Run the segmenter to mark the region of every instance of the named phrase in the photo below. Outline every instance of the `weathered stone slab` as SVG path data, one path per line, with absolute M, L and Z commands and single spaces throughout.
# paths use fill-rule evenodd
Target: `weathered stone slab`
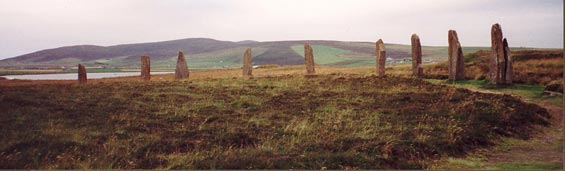
M 495 84 L 512 84 L 512 79 L 513 74 L 512 61 L 510 55 L 510 50 L 506 38 L 504 38 L 501 27 L 498 23 L 497 23 L 492 26 L 491 31 L 491 53 L 489 61 L 489 75 L 490 83 Z
M 149 81 L 150 79 L 150 57 L 148 56 L 141 56 L 141 79 L 145 81 Z
M 245 52 L 243 58 L 243 76 L 247 77 L 251 77 L 252 75 L 252 53 L 250 48 L 247 48 Z
M 504 52 L 505 62 L 506 60 L 505 67 L 505 83 L 508 84 L 512 84 L 513 80 L 513 74 L 514 76 L 513 69 L 511 55 L 509 46 L 506 38 L 504 38 L 503 41 Z
M 310 44 L 306 44 L 304 45 L 305 51 L 305 63 L 307 71 L 307 74 L 315 74 L 315 65 L 313 53 L 313 50 Z
M 78 80 L 80 84 L 84 84 L 87 83 L 87 75 L 86 71 L 85 66 L 84 66 L 80 64 L 78 66 Z
M 495 84 L 499 84 L 503 83 L 503 81 L 501 73 L 501 69 L 502 69 L 504 58 L 503 36 L 500 25 L 497 23 L 492 26 L 491 31 L 491 54 L 489 62 L 489 69 L 490 83 Z
M 448 33 L 448 41 L 449 45 L 448 50 L 448 68 L 449 80 L 463 80 L 465 75 L 464 72 L 464 58 L 461 46 L 459 42 L 457 32 L 454 30 L 449 30 Z
M 385 75 L 386 56 L 386 51 L 383 40 L 381 39 L 379 39 L 376 43 L 376 53 L 377 73 L 378 77 L 384 77 Z
M 464 80 L 465 78 L 465 68 L 464 57 L 463 53 L 462 48 L 459 42 L 457 42 L 454 50 L 455 60 L 456 58 L 455 67 L 455 80 Z
M 179 51 L 178 56 L 175 72 L 175 79 L 179 80 L 184 79 L 188 79 L 189 77 L 189 71 L 188 66 L 186 60 L 182 51 Z
M 422 59 L 422 52 L 420 40 L 419 36 L 417 34 L 413 34 L 411 38 L 412 56 L 412 67 L 413 75 L 418 78 L 420 78 L 423 76 Z

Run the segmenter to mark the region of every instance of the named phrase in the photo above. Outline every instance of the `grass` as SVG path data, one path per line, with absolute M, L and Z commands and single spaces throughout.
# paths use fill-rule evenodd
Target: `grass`
M 469 168 L 481 169 L 494 170 L 559 170 L 563 168 L 562 163 L 554 163 L 532 162 L 502 162 L 491 165 L 482 161 L 485 159 L 477 158 L 468 158 L 464 159 L 454 158 L 448 158 L 447 161 L 450 169 L 465 170 L 469 170 Z
M 393 76 L 377 78 L 368 74 L 349 74 L 331 73 L 330 69 L 321 67 L 318 71 L 325 74 L 310 77 L 294 74 L 245 79 L 238 76 L 239 70 L 210 71 L 193 73 L 190 81 L 172 81 L 172 75 L 156 76 L 152 82 L 143 82 L 128 78 L 93 80 L 85 85 L 78 85 L 68 81 L 22 82 L 4 80 L 0 86 L 0 108 L 3 112 L 0 118 L 0 134 L 4 136 L 0 142 L 0 168 L 35 168 L 50 169 L 93 168 L 148 169 L 391 169 L 417 169 L 426 168 L 432 160 L 444 156 L 460 156 L 476 148 L 493 145 L 503 137 L 528 138 L 536 125 L 547 125 L 549 117 L 545 109 L 510 96 L 478 93 L 430 83 L 422 80 Z M 287 73 L 303 67 L 290 68 L 279 67 L 257 71 L 256 73 Z M 346 68 L 344 72 L 354 70 Z
M 122 70 L 121 69 L 107 68 L 86 68 L 88 74 L 89 73 L 97 73 L 114 72 L 122 72 Z M 78 71 L 78 69 L 68 69 L 70 70 L 66 70 L 65 73 L 77 73 Z
M 371 65 L 375 63 L 373 56 L 350 56 L 346 55 L 352 52 L 351 51 L 322 45 L 312 45 L 313 51 L 314 51 L 315 63 L 321 65 L 327 65 L 350 66 L 364 66 Z M 304 56 L 304 45 L 295 45 L 291 47 L 297 54 Z
M 563 141 L 561 126 L 544 127 L 550 123 L 560 125 L 559 116 L 550 117 L 547 110 L 530 102 L 545 103 L 562 110 L 563 98 L 543 95 L 545 77 L 556 83 L 552 75 L 562 74 L 562 66 L 556 63 L 563 60 L 554 56 L 563 52 L 545 53 L 523 51 L 515 64 L 517 73 L 536 73 L 529 78 L 536 81 L 515 84 L 511 86 L 492 86 L 482 79 L 451 82 L 437 79 L 418 80 L 409 77 L 410 65 L 387 67 L 387 78 L 374 78 L 374 66 L 360 67 L 338 67 L 316 66 L 317 76 L 304 77 L 305 66 L 272 66 L 253 70 L 254 78 L 248 79 L 240 78 L 241 69 L 228 69 L 191 72 L 190 81 L 173 81 L 173 75 L 152 76 L 152 82 L 141 82 L 137 77 L 91 80 L 85 85 L 76 85 L 76 81 L 42 81 L 0 80 L 0 135 L 0 168 L 43 169 L 98 168 L 143 169 L 431 169 L 560 169 L 562 163 L 554 162 L 563 149 L 562 145 L 547 142 Z M 480 78 L 481 53 L 466 55 L 470 78 Z M 425 65 L 425 77 L 441 77 L 444 67 L 442 63 Z M 531 57 L 545 54 L 542 59 Z
M 189 59 L 187 59 L 189 67 L 200 68 L 222 68 L 226 67 L 229 68 L 240 67 L 242 66 L 243 54 L 247 48 L 241 47 L 238 48 L 234 48 L 216 51 L 208 53 L 198 54 L 189 54 L 189 56 L 185 56 Z M 265 48 L 253 48 L 252 52 L 255 57 L 265 52 Z M 177 58 L 174 56 L 171 63 L 175 63 Z
M 535 162 L 531 163 L 502 163 L 495 165 L 494 169 L 514 170 L 518 169 L 525 170 L 533 169 L 540 170 L 559 170 L 563 168 L 563 167 L 562 163 L 538 163 Z
M 48 69 L 44 70 L 30 69 L 0 69 L 0 76 L 9 75 L 15 75 L 34 74 L 45 74 L 62 73 L 63 71 L 64 70 Z
M 513 67 L 514 72 L 513 83 L 526 84 L 537 84 L 541 85 L 560 84 L 562 85 L 563 79 L 563 50 L 523 50 L 521 51 L 512 51 Z M 489 69 L 488 64 L 488 57 L 491 52 L 482 50 L 465 55 L 465 75 L 466 79 L 484 80 L 488 80 Z M 433 64 L 424 66 L 424 72 L 427 78 L 442 79 L 446 79 L 448 74 L 447 67 L 447 62 Z M 407 68 L 405 72 L 409 71 Z
M 563 103 L 563 97 L 559 96 L 549 96 L 543 95 L 544 89 L 545 91 L 545 86 L 539 85 L 524 84 L 502 85 L 494 85 L 490 84 L 485 80 L 470 80 L 454 81 L 440 80 L 428 79 L 427 81 L 434 83 L 441 84 L 451 85 L 456 87 L 469 89 L 473 90 L 499 93 L 510 94 L 516 95 L 524 98 L 529 101 L 533 101 L 545 102 L 551 105 L 558 107 L 562 107 Z

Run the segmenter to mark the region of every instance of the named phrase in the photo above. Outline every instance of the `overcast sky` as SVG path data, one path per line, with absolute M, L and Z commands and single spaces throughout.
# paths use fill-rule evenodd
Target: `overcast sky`
M 64 46 L 89 44 L 106 46 L 119 44 L 149 42 L 188 38 L 202 37 L 232 41 L 250 40 L 265 41 L 290 40 L 308 40 L 375 41 L 381 37 L 385 43 L 409 44 L 411 33 L 418 33 L 423 45 L 447 46 L 447 30 L 453 29 L 457 30 L 462 46 L 490 46 L 490 29 L 492 24 L 500 22 L 504 35 L 508 39 L 510 46 L 543 47 L 563 47 L 563 0 L 283 0 L 114 0 L 0 0 L 0 59 L 11 57 L 40 50 Z

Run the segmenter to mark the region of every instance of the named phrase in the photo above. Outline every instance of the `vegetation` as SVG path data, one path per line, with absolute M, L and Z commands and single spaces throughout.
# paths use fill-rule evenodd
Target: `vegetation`
M 247 79 L 241 78 L 241 69 L 192 70 L 189 81 L 173 81 L 173 75 L 154 75 L 151 82 L 142 82 L 136 77 L 89 80 L 87 85 L 79 85 L 74 81 L 46 81 L 0 80 L 0 157 L 0 168 L 41 169 L 100 168 L 225 169 L 498 169 L 560 169 L 562 147 L 563 135 L 562 124 L 563 97 L 542 95 L 545 90 L 562 90 L 563 50 L 512 51 L 517 84 L 497 86 L 488 84 L 486 62 L 487 50 L 465 55 L 468 81 L 447 81 L 447 63 L 427 64 L 424 68 L 427 79 L 422 80 L 411 78 L 410 65 L 387 67 L 387 78 L 374 78 L 375 66 L 356 67 L 316 66 L 316 76 L 302 76 L 305 72 L 304 66 L 261 65 L 252 71 L 256 78 Z M 336 48 L 328 46 L 313 46 L 329 53 L 317 54 L 331 56 L 318 62 L 329 64 L 356 54 L 342 48 L 346 45 L 334 44 Z M 220 60 L 235 54 L 233 49 L 217 54 L 218 58 L 194 55 L 203 60 Z M 517 157 L 524 153 L 538 156 L 539 160 Z M 272 52 L 258 50 L 253 52 L 263 56 Z M 172 71 L 166 68 L 152 68 L 152 71 Z M 2 70 L 1 74 L 20 71 Z M 138 69 L 120 69 L 120 71 L 138 71 Z M 97 62 L 111 63 L 110 59 Z M 365 44 L 354 44 L 361 47 Z
M 90 73 L 96 73 L 113 72 L 122 72 L 122 70 L 121 69 L 107 68 L 87 68 L 87 72 Z M 67 73 L 77 73 L 78 71 L 78 69 L 70 69 L 65 71 Z
M 525 50 L 521 51 L 512 51 L 512 56 L 514 72 L 513 83 L 549 85 L 552 84 L 563 84 L 563 50 Z M 482 50 L 474 53 L 465 55 L 465 64 L 466 62 L 465 74 L 467 79 L 472 79 L 483 80 L 488 79 L 489 68 L 488 65 L 488 57 L 491 52 Z M 423 68 L 428 78 L 447 78 L 448 71 L 447 70 L 447 62 L 437 63 L 438 64 L 427 65 Z
M 30 70 L 20 69 L 15 70 L 11 69 L 0 69 L 0 76 L 11 75 L 16 75 L 33 74 L 48 74 L 61 73 L 64 71 L 60 70 L 51 69 L 49 70 L 34 70 L 28 69 Z
M 366 54 L 360 56 L 346 55 L 354 53 L 348 50 L 340 49 L 322 45 L 314 45 L 312 46 L 315 56 L 315 60 L 316 64 L 323 65 L 327 65 L 350 66 L 362 66 L 373 65 L 375 64 L 375 60 L 373 56 Z M 304 45 L 296 45 L 291 47 L 298 55 L 304 56 Z
M 172 76 L 157 76 L 150 82 L 141 82 L 134 78 L 94 80 L 85 85 L 78 85 L 70 81 L 41 81 L 33 82 L 0 80 L 0 108 L 3 112 L 0 121 L 0 168 L 40 168 L 45 169 L 104 168 L 225 169 L 411 169 L 427 168 L 432 160 L 448 156 L 461 156 L 476 148 L 493 145 L 504 137 L 526 139 L 533 135 L 536 125 L 548 125 L 550 116 L 545 109 L 508 95 L 484 94 L 463 89 L 429 83 L 423 80 L 393 76 L 377 78 L 368 74 L 348 74 L 326 73 L 329 69 L 320 67 L 320 75 L 305 77 L 300 74 L 269 76 L 247 79 L 232 76 L 241 70 L 208 71 L 192 74 L 190 82 L 172 81 Z M 257 71 L 258 76 L 263 73 L 291 73 L 302 68 L 275 67 Z M 342 69 L 346 72 L 356 69 Z

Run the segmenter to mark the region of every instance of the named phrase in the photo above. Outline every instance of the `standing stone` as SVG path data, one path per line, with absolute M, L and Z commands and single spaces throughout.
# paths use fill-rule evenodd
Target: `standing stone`
M 417 34 L 413 34 L 411 38 L 412 54 L 412 65 L 413 75 L 417 77 L 417 78 L 421 78 L 423 74 L 422 59 L 422 53 L 420 40 L 418 35 Z
M 492 26 L 491 31 L 491 58 L 489 61 L 489 68 L 490 83 L 494 84 L 498 84 L 502 83 L 501 75 L 500 73 L 501 67 L 500 63 L 504 60 L 504 56 L 503 37 L 500 25 L 497 23 Z
M 252 75 L 252 55 L 251 50 L 249 47 L 245 52 L 243 58 L 243 76 L 247 77 L 251 77 Z
M 376 43 L 376 55 L 377 71 L 378 77 L 384 77 L 385 75 L 386 54 L 386 50 L 383 42 L 382 39 L 379 39 Z
M 463 80 L 465 75 L 464 72 L 464 58 L 461 46 L 458 39 L 457 32 L 454 30 L 449 30 L 448 33 L 448 41 L 449 45 L 448 50 L 448 66 L 449 80 Z
M 506 63 L 505 68 L 505 80 L 506 84 L 512 84 L 513 78 L 513 69 L 512 62 L 510 54 L 510 49 L 506 38 L 503 39 L 504 54 Z
M 79 64 L 78 67 L 78 80 L 80 84 L 84 84 L 87 83 L 87 75 L 85 67 L 83 65 Z
M 150 57 L 148 56 L 141 56 L 141 79 L 145 81 L 149 81 L 150 79 Z
M 453 68 L 454 61 L 453 56 L 454 36 L 454 32 L 455 34 L 457 33 L 453 30 L 449 30 L 448 33 L 448 78 L 449 80 L 453 80 L 454 78 L 454 72 Z
M 188 79 L 189 77 L 189 71 L 188 66 L 186 60 L 182 51 L 179 51 L 178 56 L 175 72 L 175 79 L 179 80 L 182 79 Z
M 310 44 L 306 44 L 304 45 L 305 51 L 305 63 L 307 71 L 307 74 L 315 74 L 315 69 L 314 65 L 315 65 L 314 61 L 313 50 Z
M 513 71 L 512 66 L 512 62 L 510 56 L 510 49 L 508 48 L 508 44 L 505 38 L 503 40 L 503 34 L 500 25 L 497 23 L 492 26 L 491 33 L 491 53 L 489 63 L 489 71 L 490 83 L 495 84 L 511 84 L 512 82 Z
M 464 80 L 465 78 L 465 68 L 464 57 L 463 53 L 462 48 L 459 42 L 457 42 L 454 50 L 454 54 L 456 59 L 455 70 L 455 80 Z

